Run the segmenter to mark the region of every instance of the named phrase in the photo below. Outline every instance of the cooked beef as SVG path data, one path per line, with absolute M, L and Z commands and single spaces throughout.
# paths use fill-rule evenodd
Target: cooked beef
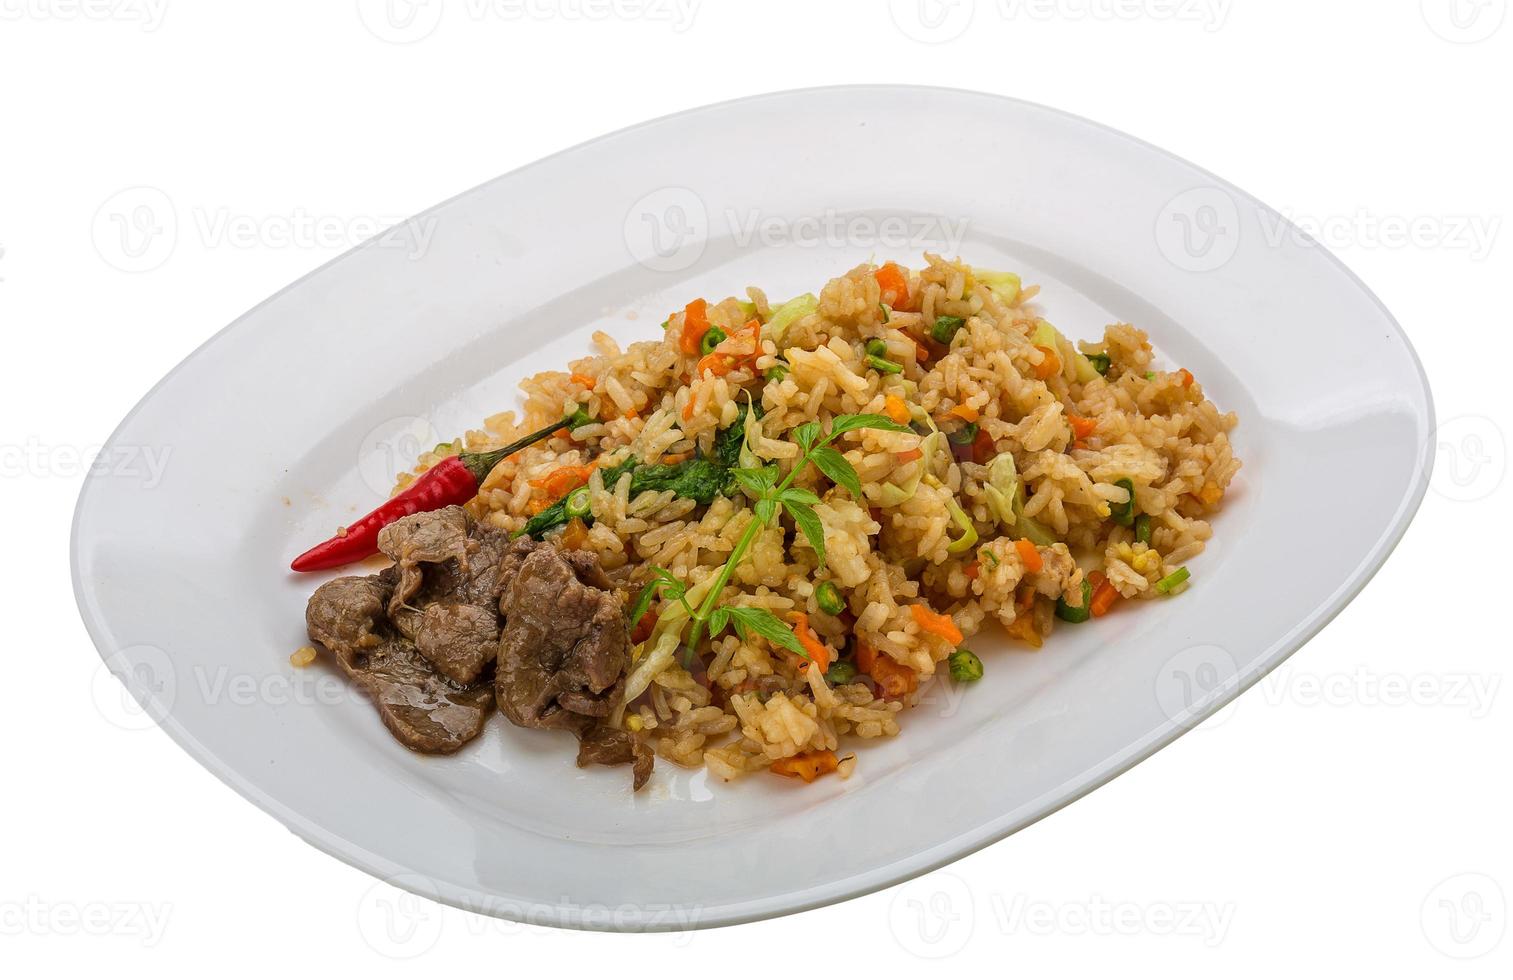
M 498 616 L 493 609 L 458 603 L 438 602 L 424 607 L 414 641 L 419 653 L 448 678 L 459 684 L 472 684 L 496 654 L 499 642 Z
M 581 729 L 581 716 L 599 718 L 609 714 L 628 662 L 629 642 L 622 601 L 611 590 L 593 555 L 582 551 L 559 552 L 555 547 L 531 544 L 522 539 L 507 557 L 524 556 L 500 603 L 506 622 L 500 645 L 496 675 L 500 708 L 513 723 L 524 727 Z
M 330 649 L 344 672 L 372 697 L 387 728 L 406 746 L 425 753 L 452 753 L 480 733 L 496 701 L 516 726 L 569 730 L 580 739 L 579 766 L 632 764 L 634 788 L 640 789 L 652 772 L 653 754 L 643 741 L 606 723 L 622 690 L 630 653 L 623 603 L 593 555 L 523 538 L 512 543 L 507 533 L 471 521 L 460 507 L 406 517 L 382 530 L 378 545 L 396 564 L 373 576 L 336 579 L 318 588 L 306 608 L 310 638 Z
M 591 553 L 561 550 L 524 539 L 516 542 L 501 563 L 501 571 L 511 577 L 499 604 L 505 619 L 496 668 L 496 696 L 502 712 L 517 726 L 571 730 L 581 740 L 577 765 L 633 763 L 633 788 L 638 789 L 646 783 L 653 765 L 653 754 L 637 737 L 604 723 L 621 693 L 629 660 L 629 639 L 623 603 Z
M 644 742 L 625 731 L 602 724 L 597 724 L 580 734 L 580 743 L 576 763 L 580 767 L 595 764 L 611 766 L 633 763 L 633 791 L 642 788 L 652 772 L 654 761 L 654 754 Z
M 340 578 L 322 585 L 308 601 L 306 617 L 309 636 L 332 651 L 341 669 L 372 698 L 385 725 L 401 743 L 414 750 L 434 754 L 451 754 L 480 733 L 495 700 L 491 683 L 458 684 L 437 672 L 408 639 L 395 633 L 383 615 L 394 587 L 385 575 Z

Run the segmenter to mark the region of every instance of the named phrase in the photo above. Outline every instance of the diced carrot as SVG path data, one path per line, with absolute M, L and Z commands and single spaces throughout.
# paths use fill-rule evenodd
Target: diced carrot
M 921 603 L 908 606 L 916 623 L 923 631 L 940 637 L 955 645 L 963 641 L 963 635 L 949 615 L 936 613 Z
M 1082 439 L 1075 439 L 1071 447 L 1075 450 L 1086 450 L 1088 447 L 1088 443 Z
M 918 673 L 912 668 L 899 664 L 887 655 L 880 655 L 876 659 L 869 673 L 880 689 L 885 698 L 900 698 L 918 688 Z
M 648 609 L 631 631 L 630 638 L 633 643 L 641 643 L 649 638 L 655 626 L 657 615 L 652 609 Z
M 535 498 L 527 504 L 526 508 L 528 515 L 534 516 L 542 512 L 553 502 L 543 498 Z
M 565 527 L 560 539 L 561 546 L 568 550 L 577 550 L 583 547 L 587 540 L 587 528 L 581 518 L 573 517 Z
M 977 409 L 967 405 L 962 404 L 954 407 L 950 410 L 949 414 L 958 417 L 968 423 L 976 422 L 981 415 Z
M 920 363 L 927 363 L 934 356 L 931 348 L 917 338 L 913 338 L 916 348 L 916 360 Z
M 976 580 L 980 575 L 980 562 L 975 560 L 964 566 L 963 571 L 964 575 L 970 580 Z
M 1099 617 L 1107 613 L 1119 596 L 1117 589 L 1110 581 L 1100 576 L 1100 581 L 1096 582 L 1093 594 L 1089 604 L 1089 608 L 1092 616 Z
M 684 462 L 693 457 L 694 453 L 690 451 L 682 453 L 665 453 L 661 458 L 661 463 L 665 465 L 675 465 Z
M 861 635 L 857 635 L 855 645 L 855 660 L 858 671 L 870 676 L 879 653 L 872 644 Z
M 681 416 L 684 421 L 688 421 L 693 418 L 695 400 L 691 394 L 680 412 Z
M 576 373 L 570 374 L 570 381 L 592 391 L 598 381 L 592 376 Z
M 923 451 L 917 447 L 913 449 L 907 450 L 895 453 L 896 460 L 901 465 L 917 460 L 923 457 Z
M 682 353 L 691 355 L 699 353 L 700 343 L 710 326 L 707 315 L 707 301 L 701 298 L 689 302 L 684 312 L 684 319 L 679 339 L 679 345 Z
M 556 498 L 587 483 L 594 468 L 593 464 L 582 466 L 570 465 L 556 468 L 543 477 L 528 481 L 531 487 L 544 490 L 549 497 Z
M 802 779 L 805 783 L 811 783 L 821 775 L 836 771 L 839 760 L 833 751 L 824 750 L 803 753 L 773 762 L 769 768 L 770 772 L 778 775 Z
M 1077 439 L 1082 440 L 1090 436 L 1096 431 L 1098 423 L 1096 419 L 1085 418 L 1068 413 L 1067 418 Z
M 1036 573 L 1042 570 L 1044 566 L 1044 561 L 1035 546 L 1030 540 L 1022 538 L 1014 542 L 1016 550 L 1027 571 L 1031 573 Z
M 807 613 L 800 611 L 795 611 L 790 614 L 790 618 L 794 625 L 794 633 L 812 661 L 817 664 L 822 673 L 830 668 L 830 649 L 819 640 L 809 625 Z
M 996 452 L 996 446 L 993 439 L 984 428 L 980 428 L 971 446 L 971 454 L 973 462 L 980 464 L 986 464 L 992 459 Z
M 1216 506 L 1222 499 L 1224 495 L 1224 491 L 1218 486 L 1211 482 L 1207 482 L 1196 494 L 1197 498 L 1209 507 Z
M 727 375 L 735 367 L 735 359 L 729 355 L 718 353 L 712 353 L 700 359 L 695 368 L 695 376 L 702 376 L 707 372 L 717 377 Z
M 1043 640 L 1036 626 L 1034 617 L 1035 591 L 1033 586 L 1023 586 L 1015 598 L 1014 607 L 1016 614 L 1014 622 L 1005 631 L 1012 637 L 1018 638 L 1037 649 L 1042 646 Z
M 882 295 L 882 302 L 897 310 L 907 310 L 909 305 L 908 281 L 902 269 L 891 261 L 875 271 L 874 276 L 880 287 Z
M 901 425 L 907 425 L 911 416 L 907 403 L 897 395 L 890 394 L 885 397 L 884 413 L 895 422 Z
M 1042 352 L 1044 357 L 1040 364 L 1034 367 L 1035 376 L 1042 381 L 1048 379 L 1061 372 L 1061 362 L 1058 353 L 1047 346 L 1036 345 L 1036 349 Z
M 1185 368 L 1177 371 L 1180 382 L 1183 387 L 1190 387 L 1194 382 L 1194 376 Z
M 623 417 L 630 420 L 636 420 L 640 418 L 638 410 L 633 407 L 625 411 Z

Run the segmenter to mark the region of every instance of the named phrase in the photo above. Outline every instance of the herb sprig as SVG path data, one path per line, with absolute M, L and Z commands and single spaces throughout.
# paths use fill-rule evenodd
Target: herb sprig
M 666 600 L 680 602 L 688 614 L 692 627 L 682 655 L 685 667 L 690 665 L 706 629 L 714 636 L 731 626 L 744 641 L 752 633 L 808 659 L 809 655 L 791 629 L 768 608 L 718 603 L 722 592 L 762 529 L 770 527 L 780 511 L 787 513 L 813 549 L 821 566 L 826 562 L 823 525 L 814 508 L 820 501 L 812 491 L 792 485 L 811 463 L 834 483 L 845 488 L 855 500 L 862 500 L 861 482 L 854 468 L 832 444 L 842 434 L 863 428 L 906 433 L 912 430 L 879 413 L 836 416 L 827 434 L 818 422 L 808 422 L 792 430 L 792 438 L 803 452 L 785 478 L 776 464 L 731 471 L 740 489 L 753 501 L 753 520 L 749 522 L 697 609 L 690 608 L 686 598 L 686 586 L 664 569 L 653 567 L 654 576 L 637 598 L 631 622 L 640 620 L 658 593 Z

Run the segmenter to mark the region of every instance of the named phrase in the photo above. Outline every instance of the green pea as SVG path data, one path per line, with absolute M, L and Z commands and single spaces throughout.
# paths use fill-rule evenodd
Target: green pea
M 949 674 L 953 680 L 968 683 L 980 680 L 984 673 L 984 667 L 981 659 L 968 649 L 962 648 L 954 652 L 950 657 L 948 663 Z
M 931 329 L 931 336 L 938 344 L 949 345 L 957 331 L 964 325 L 964 320 L 958 317 L 950 316 L 941 316 L 936 319 Z
M 720 327 L 710 327 L 703 336 L 700 342 L 700 350 L 702 354 L 707 355 L 711 354 L 717 345 L 727 339 L 727 334 Z
M 857 675 L 857 668 L 850 661 L 836 661 L 824 675 L 828 685 L 837 686 L 850 683 Z
M 832 581 L 826 580 L 819 583 L 815 591 L 816 602 L 821 611 L 832 616 L 838 615 L 845 610 L 846 604 L 839 591 Z
M 888 350 L 886 342 L 880 338 L 871 338 L 866 341 L 865 346 L 865 350 L 868 355 L 880 357 L 886 357 Z

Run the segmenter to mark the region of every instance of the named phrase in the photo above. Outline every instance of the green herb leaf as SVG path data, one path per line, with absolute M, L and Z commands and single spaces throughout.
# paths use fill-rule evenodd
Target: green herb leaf
M 806 453 L 813 447 L 820 435 L 821 428 L 819 422 L 812 421 L 799 426 L 793 430 L 794 439 Z
M 763 497 L 754 504 L 754 512 L 756 519 L 765 526 L 770 525 L 776 511 L 777 503 L 775 499 L 768 497 Z
M 811 658 L 790 627 L 769 610 L 765 608 L 745 606 L 726 606 L 718 608 L 727 612 L 731 620 L 736 626 L 738 633 L 744 635 L 743 630 L 747 629 L 775 644 L 802 656 L 807 660 Z
M 819 565 L 823 567 L 826 560 L 823 524 L 810 505 L 784 499 L 783 504 L 785 508 L 816 553 Z
M 728 607 L 721 606 L 714 609 L 711 613 L 709 621 L 709 634 L 713 636 L 717 635 L 725 629 L 729 622 L 729 612 Z
M 855 414 L 838 416 L 833 421 L 830 436 L 833 438 L 845 432 L 864 428 L 898 432 L 913 431 L 906 425 L 902 425 L 881 414 Z
M 654 580 L 647 583 L 640 592 L 631 611 L 627 621 L 632 627 L 642 619 L 648 611 L 655 597 L 658 583 Z
M 779 499 L 785 503 L 793 503 L 811 506 L 818 504 L 821 500 L 817 495 L 808 489 L 797 487 L 790 487 L 780 494 Z
M 860 501 L 863 495 L 859 477 L 854 468 L 837 449 L 831 446 L 823 446 L 810 452 L 810 460 L 832 482 L 847 489 L 854 501 Z
M 759 498 L 776 485 L 781 473 L 775 465 L 756 468 L 735 469 L 732 474 L 742 489 L 755 499 Z

